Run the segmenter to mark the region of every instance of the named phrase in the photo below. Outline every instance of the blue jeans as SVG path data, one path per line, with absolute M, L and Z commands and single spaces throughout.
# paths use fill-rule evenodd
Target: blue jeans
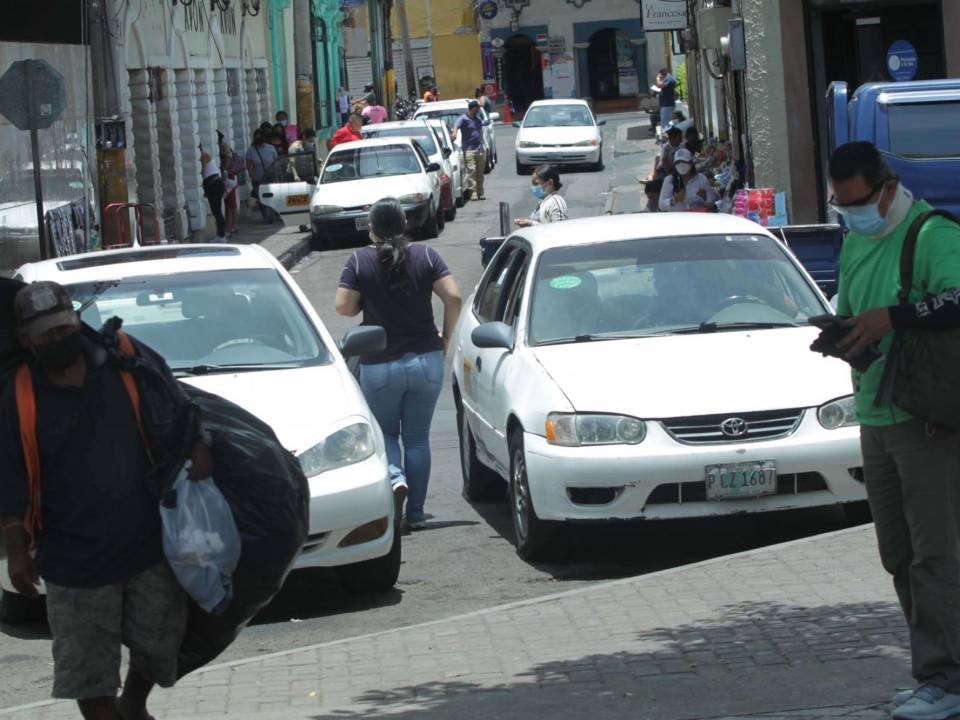
M 660 119 L 661 131 L 664 136 L 667 125 L 672 121 L 672 115 L 675 110 L 675 106 L 665 106 L 660 108 Z
M 384 434 L 388 461 L 392 465 L 403 468 L 409 489 L 406 514 L 409 521 L 421 521 L 425 519 L 424 508 L 431 468 L 431 456 L 429 434 L 433 415 L 443 383 L 443 353 L 438 351 L 422 354 L 408 354 L 397 360 L 376 364 L 360 364 L 360 386 L 369 405 Z

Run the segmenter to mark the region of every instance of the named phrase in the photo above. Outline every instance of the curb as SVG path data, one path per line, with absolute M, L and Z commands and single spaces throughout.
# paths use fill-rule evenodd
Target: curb
M 776 552 L 792 547 L 867 530 L 873 525 L 868 524 L 798 539 L 710 559 L 650 573 L 607 581 L 579 588 L 513 602 L 449 617 L 331 641 L 309 645 L 237 660 L 209 665 L 195 671 L 186 677 L 194 677 L 207 672 L 229 669 L 295 654 L 383 637 L 399 632 L 429 627 L 556 601 L 606 589 L 668 576 L 697 569 L 744 559 L 771 552 Z M 25 705 L 0 709 L 0 716 L 67 702 L 63 700 L 46 700 Z
M 283 266 L 288 271 L 307 255 L 311 252 L 311 244 L 309 236 L 300 240 L 295 244 L 277 256 L 277 259 Z

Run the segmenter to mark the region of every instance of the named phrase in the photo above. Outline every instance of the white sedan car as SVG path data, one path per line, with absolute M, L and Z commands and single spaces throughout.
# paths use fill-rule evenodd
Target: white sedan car
M 601 126 L 605 124 L 604 120 L 597 121 L 587 103 L 582 100 L 541 100 L 533 103 L 527 111 L 522 122 L 514 122 L 514 126 L 519 128 L 515 142 L 517 174 L 525 174 L 538 164 L 589 165 L 598 170 L 604 169 Z
M 441 206 L 445 221 L 455 220 L 459 205 L 458 200 L 462 191 L 459 174 L 455 172 L 451 159 L 454 153 L 452 148 L 444 147 L 434 128 L 423 120 L 408 120 L 406 121 L 384 122 L 364 126 L 361 132 L 365 138 L 411 137 L 417 142 L 426 154 L 430 163 L 436 163 L 441 168 L 438 174 L 441 184 Z
M 259 245 L 184 245 L 107 251 L 28 264 L 19 268 L 18 277 L 26 282 L 51 279 L 67 287 L 77 303 L 90 303 L 81 316 L 93 328 L 115 315 L 124 319 L 123 329 L 159 352 L 182 381 L 233 401 L 272 426 L 282 444 L 299 458 L 311 491 L 309 536 L 294 567 L 335 567 L 345 586 L 360 590 L 387 590 L 396 583 L 401 560 L 400 532 L 382 434 L 342 356 L 378 350 L 368 333 L 347 335 L 340 350 L 306 297 L 280 264 Z M 12 592 L 5 561 L 0 560 L 0 577 L 4 612 L 12 616 L 21 597 Z
M 413 119 L 429 118 L 442 120 L 451 132 L 457 119 L 468 111 L 468 99 L 460 99 L 427 103 L 418 106 Z M 485 172 L 490 173 L 498 161 L 495 126 L 494 122 L 500 119 L 500 113 L 493 112 L 488 115 L 481 107 L 478 114 L 483 124 L 484 143 L 486 151 L 486 163 Z M 456 147 L 460 147 L 459 142 Z
M 465 157 L 462 148 L 454 144 L 452 137 L 445 123 L 441 120 L 427 120 L 434 129 L 442 147 L 451 151 L 449 157 L 454 173 L 454 179 L 457 195 L 457 207 L 462 207 L 466 201 L 466 175 L 467 171 Z
M 807 324 L 808 317 L 831 312 L 823 296 L 790 252 L 760 225 L 728 215 L 675 213 L 592 218 L 527 228 L 508 238 L 492 260 L 459 320 L 454 343 L 454 393 L 458 411 L 464 494 L 470 500 L 497 499 L 508 489 L 519 554 L 534 560 L 550 547 L 552 533 L 564 522 L 699 517 L 851 503 L 866 499 L 848 366 L 808 350 L 818 331 Z
M 369 208 L 384 197 L 396 197 L 403 205 L 409 229 L 424 239 L 436 238 L 446 223 L 441 208 L 440 164 L 431 162 L 421 147 L 410 137 L 376 138 L 341 144 L 335 147 L 326 159 L 310 202 L 310 211 L 313 241 L 316 247 L 326 247 L 343 238 L 367 237 L 369 230 Z

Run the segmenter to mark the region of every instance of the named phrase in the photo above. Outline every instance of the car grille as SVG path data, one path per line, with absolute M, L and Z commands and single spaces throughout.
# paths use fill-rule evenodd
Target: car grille
M 688 444 L 729 443 L 774 439 L 788 436 L 796 430 L 803 415 L 803 409 L 781 410 L 682 417 L 666 419 L 660 422 L 674 440 Z M 734 435 L 724 431 L 725 422 L 739 420 L 743 423 L 730 423 L 739 426 L 742 432 Z
M 546 154 L 544 153 L 540 154 L 532 153 L 526 158 L 533 162 L 554 162 L 558 161 L 573 162 L 585 162 L 588 157 L 586 153 L 563 152 L 563 153 Z
M 670 483 L 658 485 L 648 497 L 645 505 L 679 504 L 691 502 L 701 502 L 706 501 L 706 485 L 704 481 L 681 483 Z M 828 490 L 826 480 L 820 473 L 812 472 L 777 475 L 777 496 L 795 495 Z

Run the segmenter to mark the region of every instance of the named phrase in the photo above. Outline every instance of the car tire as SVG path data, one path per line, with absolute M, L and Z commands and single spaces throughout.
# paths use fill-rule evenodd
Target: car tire
M 390 552 L 382 557 L 367 561 L 334 568 L 336 576 L 343 587 L 354 593 L 378 593 L 387 592 L 393 589 L 399 577 L 402 558 L 402 537 L 400 517 L 395 520 L 393 543 Z
M 457 214 L 457 205 L 455 202 L 452 207 L 448 210 L 444 210 L 444 218 L 445 222 L 450 222 L 455 221 Z
M 503 500 L 506 493 L 506 482 L 494 471 L 481 463 L 477 457 L 475 439 L 470 429 L 461 403 L 457 402 L 458 433 L 460 450 L 461 470 L 463 482 L 462 496 L 469 502 L 494 502 Z
M 511 433 L 509 446 L 511 462 L 510 499 L 511 514 L 514 528 L 517 554 L 523 559 L 532 562 L 547 559 L 548 550 L 552 547 L 556 531 L 555 523 L 543 521 L 536 514 L 530 494 L 525 461 L 525 455 L 522 430 L 518 428 Z
M 438 229 L 441 233 L 445 227 L 446 221 L 446 217 L 445 212 L 438 204 L 437 213 L 437 220 Z
M 494 167 L 494 161 L 492 155 L 487 155 L 485 161 L 484 174 L 490 174 Z
M 321 251 L 329 248 L 329 241 L 325 236 L 321 235 L 314 230 L 311 230 L 310 246 L 313 251 Z
M 428 217 L 421 228 L 421 238 L 426 240 L 437 238 L 439 234 L 439 229 L 438 210 L 432 207 L 431 208 Z
M 529 174 L 529 167 L 523 164 L 518 160 L 516 160 L 516 171 L 517 175 L 522 176 Z
M 456 198 L 455 205 L 458 208 L 462 208 L 466 203 L 466 194 L 465 190 L 462 190 L 459 196 Z
M 41 600 L 27 597 L 18 593 L 2 590 L 0 594 L 0 623 L 11 625 L 21 624 L 31 619 L 38 617 Z

